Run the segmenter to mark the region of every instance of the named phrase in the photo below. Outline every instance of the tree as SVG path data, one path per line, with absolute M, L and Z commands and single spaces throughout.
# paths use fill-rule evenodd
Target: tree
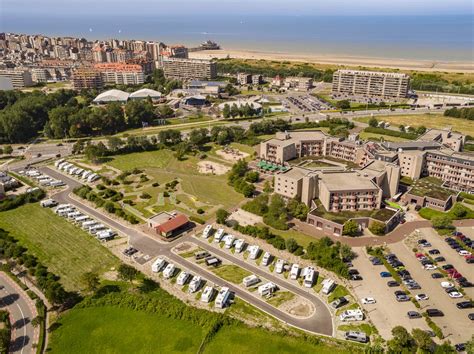
M 40 315 L 36 316 L 36 317 L 32 319 L 31 323 L 33 326 L 34 327 L 38 327 L 40 325 L 44 318 L 41 316 Z
M 420 135 L 425 133 L 427 129 L 425 126 L 418 126 L 420 127 L 416 128 L 416 134 Z
M 209 130 L 205 128 L 202 128 L 198 129 L 193 129 L 189 134 L 189 138 L 188 136 L 189 141 L 193 146 L 198 148 L 203 145 L 209 141 Z
M 98 274 L 95 272 L 90 271 L 85 273 L 81 276 L 81 281 L 84 286 L 88 292 L 90 292 L 94 293 L 98 288 L 100 284 L 100 280 Z
M 392 329 L 393 340 L 388 341 L 388 346 L 391 351 L 395 353 L 412 352 L 416 352 L 416 345 L 413 340 L 408 331 L 404 327 L 400 326 L 397 326 Z
M 348 100 L 341 100 L 336 103 L 336 107 L 340 109 L 350 109 L 351 105 L 350 106 L 350 101 Z
M 350 260 L 354 259 L 355 255 L 355 254 L 350 246 L 346 244 L 342 244 L 340 248 L 340 254 L 342 259 L 345 260 Z
M 268 193 L 272 192 L 273 189 L 272 188 L 271 184 L 268 180 L 266 181 L 265 181 L 263 189 L 264 193 Z
M 380 222 L 375 221 L 370 224 L 369 229 L 373 234 L 378 235 L 380 236 L 385 234 L 385 228 L 386 228 L 385 224 Z
M 129 127 L 141 127 L 143 123 L 149 123 L 153 121 L 154 117 L 154 111 L 153 106 L 150 102 L 143 100 L 129 100 L 125 106 L 125 111 L 127 119 L 127 123 Z
M 368 123 L 370 127 L 376 127 L 378 126 L 378 122 L 376 118 L 373 117 L 369 119 Z
M 8 145 L 4 147 L 3 152 L 3 153 L 7 155 L 11 155 L 13 153 L 13 149 L 11 145 Z
M 450 218 L 446 215 L 440 215 L 442 216 L 438 216 L 434 217 L 431 219 L 432 225 L 435 229 L 450 229 L 453 227 L 451 218 Z
M 98 144 L 94 145 L 95 144 L 90 144 L 85 147 L 84 152 L 85 155 L 87 159 L 95 163 L 97 163 L 101 157 L 105 156 L 107 149 L 103 143 L 99 142 Z
M 175 154 L 174 154 L 177 160 L 179 161 L 183 160 L 186 154 L 189 150 L 189 146 L 186 142 L 182 142 L 175 146 Z
M 229 118 L 230 116 L 230 108 L 229 104 L 226 103 L 223 108 L 222 113 L 222 114 L 224 118 Z
M 418 328 L 414 328 L 411 333 L 413 338 L 419 349 L 420 350 L 424 352 L 426 351 L 430 351 L 433 345 L 433 342 L 429 334 L 425 331 Z
M 112 136 L 107 139 L 107 144 L 108 146 L 111 151 L 116 151 L 121 147 L 124 145 L 124 141 L 118 137 Z
M 221 224 L 225 224 L 226 221 L 230 214 L 229 213 L 227 210 L 221 208 L 217 210 L 216 215 L 216 219 L 217 223 Z
M 142 293 L 149 293 L 158 289 L 159 288 L 159 284 L 153 280 L 149 278 L 144 278 L 141 283 L 139 287 L 139 291 Z
M 399 131 L 404 132 L 405 132 L 405 126 L 403 125 L 399 125 Z
M 359 233 L 359 225 L 356 221 L 352 220 L 348 220 L 343 226 L 343 235 L 353 236 L 357 236 Z
M 154 112 L 156 116 L 162 119 L 173 117 L 175 113 L 173 109 L 168 105 L 164 104 L 162 104 L 157 107 Z
M 138 274 L 138 271 L 133 267 L 125 264 L 121 264 L 118 269 L 118 274 L 121 279 L 125 281 L 133 282 L 136 278 Z
M 470 340 L 466 342 L 466 352 L 469 353 L 474 353 L 474 336 L 473 334 Z
M 245 180 L 248 182 L 253 183 L 258 182 L 259 178 L 259 173 L 256 171 L 248 171 L 245 175 Z
M 452 214 L 454 215 L 458 218 L 462 218 L 466 216 L 467 215 L 467 211 L 465 207 L 461 204 L 455 204 L 451 210 Z
M 286 241 L 286 248 L 289 252 L 293 253 L 300 247 L 296 240 L 293 238 L 288 238 Z

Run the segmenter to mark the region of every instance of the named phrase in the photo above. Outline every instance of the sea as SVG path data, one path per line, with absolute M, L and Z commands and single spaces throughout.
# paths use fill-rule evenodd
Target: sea
M 195 16 L 187 15 L 148 14 L 140 16 L 110 16 L 105 13 L 97 14 L 91 12 L 57 16 L 53 12 L 37 14 L 5 15 L 0 17 L 0 31 L 84 37 L 90 39 L 110 39 L 108 38 L 155 40 L 170 44 L 183 44 L 189 46 L 196 46 L 209 38 L 227 49 L 278 52 L 307 55 L 323 55 L 369 57 L 442 61 L 474 61 L 474 23 L 472 15 L 419 16 L 406 15 L 402 16 L 362 16 L 268 15 L 238 15 L 234 14 L 204 15 Z

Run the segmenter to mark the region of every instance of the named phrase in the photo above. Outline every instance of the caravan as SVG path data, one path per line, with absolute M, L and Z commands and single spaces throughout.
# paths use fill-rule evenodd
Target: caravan
M 304 270 L 304 286 L 308 288 L 311 288 L 314 284 L 315 279 L 316 275 L 314 268 L 310 267 L 306 267 Z
M 117 232 L 116 232 L 111 229 L 105 229 L 107 230 L 99 231 L 96 235 L 97 239 L 101 241 L 107 241 L 113 239 L 117 234 Z
M 60 164 L 61 164 L 66 160 L 62 159 L 60 159 L 56 161 L 55 162 L 54 164 L 56 168 L 58 168 Z
M 78 211 L 74 211 L 67 214 L 67 216 L 68 219 L 76 219 L 74 218 L 84 215 L 80 212 Z
M 45 207 L 48 208 L 53 207 L 57 205 L 59 203 L 52 199 L 47 199 L 40 202 L 41 207 Z
M 91 220 L 83 222 L 81 227 L 83 228 L 81 229 L 88 230 L 91 226 L 96 225 L 98 224 L 98 222 L 94 220 Z
M 243 250 L 245 246 L 245 243 L 244 239 L 239 239 L 235 241 L 235 250 L 237 253 L 241 253 Z
M 219 292 L 216 298 L 215 305 L 216 308 L 224 308 L 229 300 L 231 294 L 229 288 L 225 287 L 223 287 Z
M 245 287 L 249 287 L 256 284 L 260 282 L 260 279 L 255 275 L 251 275 L 246 277 L 243 279 L 243 284 Z
M 97 234 L 99 231 L 102 231 L 106 229 L 105 225 L 98 223 L 100 224 L 92 225 L 90 226 L 88 231 L 89 231 L 90 234 L 93 235 Z
M 208 225 L 204 228 L 204 229 L 202 233 L 202 237 L 207 239 L 211 234 L 212 230 L 212 225 L 210 224 Z
M 209 303 L 213 299 L 215 292 L 215 291 L 212 286 L 207 286 L 204 290 L 201 296 L 201 301 L 207 303 Z
M 357 309 L 353 310 L 347 310 L 343 312 L 342 313 L 340 316 L 340 320 L 345 322 L 356 321 L 360 321 L 364 320 L 364 315 L 361 309 Z
M 171 263 L 169 263 L 166 267 L 164 271 L 163 270 L 163 275 L 164 279 L 168 279 L 172 277 L 173 277 L 174 274 L 176 269 L 175 265 Z
M 219 229 L 218 229 L 214 236 L 214 241 L 215 243 L 219 243 L 222 239 L 224 235 L 225 230 L 221 228 Z
M 179 275 L 176 282 L 177 284 L 177 285 L 181 286 L 185 285 L 188 280 L 191 276 L 191 274 L 185 271 L 182 271 Z
M 276 284 L 269 282 L 267 283 L 262 285 L 258 287 L 258 293 L 262 296 L 269 296 L 273 294 L 277 289 L 277 288 Z
M 193 293 L 199 290 L 200 287 L 202 282 L 201 277 L 197 276 L 194 276 L 191 281 L 188 289 L 189 293 Z
M 299 274 L 300 268 L 298 264 L 294 264 L 291 266 L 290 273 L 290 279 L 293 280 L 297 280 L 299 276 Z
M 322 292 L 324 295 L 328 295 L 335 287 L 336 285 L 334 280 L 327 278 L 322 283 Z
M 165 260 L 161 258 L 157 258 L 154 263 L 153 263 L 151 267 L 152 271 L 152 272 L 157 273 L 161 271 L 165 266 L 166 262 Z
M 278 275 L 279 274 L 283 273 L 286 263 L 286 261 L 282 259 L 278 259 L 277 263 L 276 261 L 275 271 Z
M 79 216 L 75 218 L 74 218 L 73 222 L 77 224 L 81 224 L 86 221 L 89 221 L 90 217 L 86 215 L 82 215 L 80 216 Z
M 265 254 L 263 256 L 261 263 L 262 266 L 268 266 L 270 263 L 272 256 L 269 252 L 265 252 Z

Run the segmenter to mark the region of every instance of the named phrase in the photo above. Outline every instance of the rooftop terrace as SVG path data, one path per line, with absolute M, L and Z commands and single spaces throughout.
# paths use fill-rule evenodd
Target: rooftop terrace
M 446 200 L 449 196 L 453 194 L 453 192 L 441 186 L 443 182 L 439 179 L 432 177 L 425 177 L 414 182 L 410 191 L 411 194 L 418 196 L 425 196 L 433 198 L 442 200 Z

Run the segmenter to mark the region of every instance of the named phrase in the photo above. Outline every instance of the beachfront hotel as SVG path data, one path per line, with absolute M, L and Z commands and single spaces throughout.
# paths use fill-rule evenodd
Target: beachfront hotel
M 199 59 L 177 58 L 171 57 L 169 58 L 164 58 L 162 63 L 163 67 L 163 71 L 166 78 L 169 78 L 183 80 L 209 80 L 217 78 L 217 64 L 210 60 Z
M 405 98 L 408 94 L 410 79 L 408 75 L 400 73 L 386 72 L 379 72 L 352 70 L 338 70 L 333 75 L 332 94 L 343 94 L 347 95 L 368 97 L 397 98 Z

